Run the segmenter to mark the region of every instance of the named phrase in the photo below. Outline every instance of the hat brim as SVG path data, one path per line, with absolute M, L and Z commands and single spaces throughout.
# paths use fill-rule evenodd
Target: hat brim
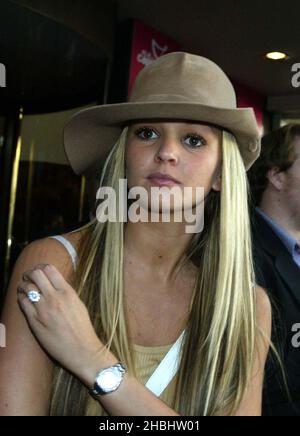
M 218 125 L 230 131 L 236 139 L 247 171 L 260 154 L 260 135 L 253 109 L 249 108 L 226 109 L 192 103 L 148 102 L 140 102 L 128 103 L 100 105 L 81 110 L 74 115 L 64 127 L 64 146 L 67 158 L 75 174 L 83 174 L 105 159 L 121 133 L 124 126 L 131 121 L 163 118 L 167 119 L 190 120 Z

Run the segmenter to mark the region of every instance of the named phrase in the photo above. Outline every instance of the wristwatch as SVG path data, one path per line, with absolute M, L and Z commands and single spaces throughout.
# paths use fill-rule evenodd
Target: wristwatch
M 93 389 L 89 391 L 92 396 L 97 398 L 100 395 L 104 395 L 112 392 L 116 390 L 122 382 L 124 375 L 127 370 L 126 366 L 120 363 L 118 363 L 109 367 L 102 369 L 98 371 L 96 376 Z

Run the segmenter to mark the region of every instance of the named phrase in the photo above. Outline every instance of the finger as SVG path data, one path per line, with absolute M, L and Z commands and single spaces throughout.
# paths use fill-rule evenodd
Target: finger
M 48 264 L 43 270 L 53 287 L 57 290 L 62 291 L 66 291 L 70 289 L 71 289 L 71 287 L 69 283 L 68 283 L 60 272 L 54 265 Z
M 23 295 L 33 304 L 44 302 L 45 304 L 45 299 L 43 294 L 32 282 L 26 281 L 27 282 L 21 281 L 18 285 L 17 289 L 17 293 Z M 37 295 L 32 295 L 33 292 Z M 34 297 L 35 298 L 37 299 L 35 301 Z
M 37 269 L 42 269 L 42 270 L 49 264 L 42 263 L 40 264 L 38 264 L 34 265 L 34 267 L 27 270 L 23 273 L 22 278 L 24 281 L 29 280 L 28 275 L 32 272 Z
M 40 268 L 42 267 L 36 267 L 36 268 L 25 272 L 22 276 L 26 279 L 21 283 L 23 287 L 25 282 L 30 283 L 30 284 L 34 283 L 34 284 L 43 295 L 46 300 L 50 298 L 56 291 L 53 287 L 53 286 L 46 274 L 45 274 L 43 269 Z
M 26 293 L 24 292 L 18 292 L 17 296 L 19 304 L 27 319 L 30 320 L 37 317 L 36 305 L 32 304 L 28 298 Z
M 33 304 L 24 293 L 20 292 L 18 294 L 18 301 L 20 308 L 24 315 L 34 336 L 36 337 L 37 333 L 40 332 L 43 327 L 42 323 L 39 321 L 39 317 L 36 309 L 37 305 Z

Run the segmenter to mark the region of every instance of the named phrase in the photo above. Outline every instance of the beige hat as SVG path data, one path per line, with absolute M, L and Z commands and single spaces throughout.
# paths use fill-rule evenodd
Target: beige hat
M 229 130 L 236 138 L 247 171 L 260 154 L 260 135 L 253 108 L 237 108 L 235 91 L 229 79 L 219 66 L 207 58 L 183 52 L 171 52 L 160 57 L 141 70 L 136 79 L 130 97 L 129 102 L 94 106 L 80 111 L 73 115 L 64 128 L 64 144 L 66 154 L 71 166 L 76 174 L 84 173 L 104 160 L 120 135 L 123 128 L 130 121 L 135 120 L 158 119 L 169 119 L 188 120 L 211 123 Z

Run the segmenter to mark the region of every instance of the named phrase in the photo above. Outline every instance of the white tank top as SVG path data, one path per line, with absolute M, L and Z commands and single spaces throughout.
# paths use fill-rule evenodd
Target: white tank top
M 77 259 L 77 253 L 74 247 L 67 239 L 60 235 L 56 235 L 54 236 L 50 236 L 50 238 L 53 238 L 59 241 L 64 245 L 71 257 L 73 265 L 74 270 L 76 269 Z

